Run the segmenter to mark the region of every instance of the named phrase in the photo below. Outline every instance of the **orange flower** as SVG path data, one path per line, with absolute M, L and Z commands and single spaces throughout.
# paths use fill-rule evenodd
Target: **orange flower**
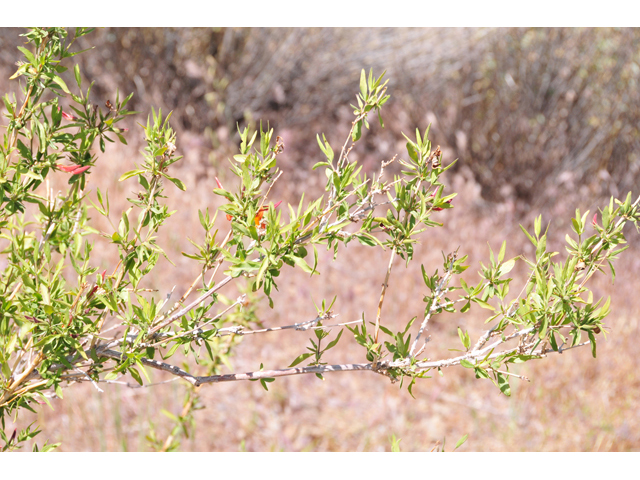
M 265 211 L 266 212 L 269 208 L 269 206 L 264 206 L 259 209 L 254 218 L 254 220 L 256 227 L 259 227 L 263 217 Z
M 265 211 L 266 213 L 269 209 L 269 206 L 262 206 L 255 215 L 254 220 L 256 227 L 260 227 Z M 228 221 L 231 221 L 233 218 L 233 216 L 229 214 L 225 214 Z M 274 206 L 274 208 L 277 208 L 282 201 L 278 201 Z

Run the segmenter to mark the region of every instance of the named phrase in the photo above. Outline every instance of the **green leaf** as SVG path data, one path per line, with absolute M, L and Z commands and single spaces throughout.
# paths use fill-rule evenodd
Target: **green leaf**
M 544 254 L 546 251 L 546 234 L 539 239 L 539 241 L 536 250 L 536 259 L 540 259 Z
M 358 121 L 355 125 L 353 130 L 352 137 L 352 141 L 354 142 L 358 141 L 361 137 L 362 129 L 362 121 Z
M 463 331 L 459 326 L 458 329 L 458 334 L 461 341 L 461 342 L 465 348 L 466 349 L 468 349 L 470 345 L 470 339 L 468 334 L 464 332 Z
M 257 285 L 261 285 L 262 280 L 265 273 L 270 265 L 269 257 L 265 256 L 262 263 L 256 276 L 256 283 Z
M 498 271 L 498 277 L 501 277 L 506 274 L 510 272 L 513 268 L 515 264 L 516 260 L 516 258 L 514 258 L 509 260 L 501 265 Z
M 29 68 L 29 64 L 25 63 L 26 64 L 21 65 L 14 74 L 10 77 L 9 76 L 9 80 L 12 80 L 24 74 L 25 71 Z
M 326 351 L 336 346 L 343 332 L 343 330 L 341 330 L 336 338 L 328 344 L 328 346 L 323 350 Z
M 498 382 L 498 386 L 501 392 L 507 396 L 511 396 L 511 392 L 510 387 L 507 376 L 499 372 L 496 372 Z
M 314 354 L 312 353 L 304 353 L 296 357 L 296 358 L 289 366 L 289 368 L 293 367 L 299 364 Z
M 61 87 L 61 88 L 65 93 L 70 94 L 71 94 L 65 82 L 61 78 L 57 76 L 53 76 L 52 80 Z
M 596 358 L 596 340 L 594 335 L 592 331 L 590 329 L 587 333 L 591 344 L 591 350 L 593 358 Z
M 418 153 L 412 142 L 407 142 L 406 144 L 406 148 L 408 153 L 410 157 L 414 162 L 418 162 Z
M 176 352 L 180 345 L 181 344 L 177 343 L 173 345 L 165 356 L 163 356 L 163 359 L 167 359 L 169 358 Z
M 61 388 L 59 383 L 58 382 L 55 386 L 55 391 L 57 396 L 61 399 L 63 399 L 63 395 L 62 388 Z
M 264 378 L 260 379 L 260 382 L 263 388 L 267 391 L 268 391 L 267 383 L 270 383 L 275 381 L 275 378 L 271 378 Z
M 50 402 L 48 398 L 40 392 L 36 392 L 36 393 L 40 398 L 42 400 L 52 409 L 50 410 L 54 410 L 54 409 Z
M 17 146 L 20 153 L 23 158 L 27 160 L 32 160 L 32 154 L 30 149 L 19 139 L 18 138 Z
M 525 228 L 521 225 L 519 226 L 528 238 L 533 244 L 533 245 L 537 247 L 537 243 L 536 239 L 529 234 Z
M 74 67 L 74 73 L 76 82 L 79 88 L 81 87 L 81 78 L 79 66 L 77 63 Z
M 3 101 L 7 110 L 11 116 L 14 116 L 15 111 L 13 103 L 9 101 L 8 95 L 6 95 L 3 97 Z
M 311 268 L 304 259 L 296 256 L 292 256 L 293 261 L 305 272 L 310 274 L 313 275 L 314 273 L 317 274 L 314 269 Z
M 358 234 L 355 235 L 355 236 L 361 244 L 368 246 L 374 246 L 378 245 L 382 247 L 384 247 L 383 246 L 382 242 L 375 237 L 365 232 L 362 233 Z
M 455 448 L 453 449 L 455 450 L 465 443 L 468 438 L 468 434 L 465 434 L 456 444 Z
M 177 178 L 171 177 L 165 174 L 163 174 L 163 176 L 176 185 L 180 190 L 185 191 L 186 191 L 186 188 L 184 184 L 181 180 Z
M 547 332 L 548 324 L 549 323 L 548 316 L 546 315 L 543 317 L 541 329 L 539 333 L 539 338 L 542 339 L 544 338 Z
M 151 380 L 144 366 L 140 360 L 139 359 L 135 359 L 136 363 L 139 367 L 145 377 L 150 384 Z
M 141 377 L 139 373 L 134 367 L 130 367 L 129 370 L 129 372 L 134 379 L 138 384 L 142 386 L 143 384 L 142 378 Z
M 136 175 L 139 175 L 145 173 L 145 170 L 141 169 L 136 169 L 138 170 L 133 170 L 125 173 L 120 177 L 118 181 L 120 182 L 132 177 Z
M 486 302 L 477 298 L 473 298 L 473 301 L 483 308 L 495 311 L 495 307 L 494 307 Z
M 503 241 L 501 248 L 499 252 L 498 259 L 498 263 L 503 261 L 506 250 L 506 241 L 507 240 Z
M 32 66 L 36 67 L 36 60 L 32 52 L 25 48 L 20 46 L 16 47 L 23 53 L 29 62 Z

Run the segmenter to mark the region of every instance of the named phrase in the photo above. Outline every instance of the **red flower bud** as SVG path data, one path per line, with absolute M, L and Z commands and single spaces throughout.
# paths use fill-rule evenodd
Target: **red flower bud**
M 69 173 L 79 167 L 76 165 L 69 165 L 69 166 L 61 164 L 57 164 L 56 167 L 65 172 Z
M 88 299 L 92 298 L 95 293 L 98 289 L 99 288 L 98 285 L 94 285 L 94 286 L 87 296 L 87 300 Z
M 224 188 L 221 183 L 217 177 L 214 177 L 219 189 L 224 189 Z
M 78 175 L 84 172 L 90 168 L 91 166 L 89 165 L 87 166 L 79 167 L 72 171 L 71 173 L 75 175 Z
M 78 175 L 84 172 L 90 168 L 91 166 L 66 165 L 60 164 L 55 165 L 61 170 L 67 173 L 70 173 L 74 175 Z
M 66 112 L 62 111 L 62 117 L 70 121 L 71 121 L 78 119 L 74 116 Z
M 592 223 L 595 226 L 597 226 L 597 213 L 595 213 L 593 218 Z

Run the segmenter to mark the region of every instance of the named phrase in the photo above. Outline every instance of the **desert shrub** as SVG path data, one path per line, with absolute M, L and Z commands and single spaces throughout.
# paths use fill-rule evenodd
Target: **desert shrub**
M 269 194 L 281 175 L 277 158 L 287 146 L 270 128 L 239 128 L 240 150 L 230 161 L 237 183 L 227 188 L 217 179 L 214 192 L 228 202 L 216 212 L 198 211 L 203 234 L 184 255 L 200 265 L 200 273 L 190 285 L 180 286 L 181 296 L 175 303 L 146 288 L 145 280 L 159 273 L 156 265 L 165 254 L 156 239 L 171 212 L 165 202 L 167 181 L 184 191 L 188 187 L 173 174 L 180 145 L 166 115 L 154 111 L 142 126 L 147 144 L 137 168 L 122 174 L 119 181 L 139 183 L 124 212 L 111 212 L 108 192 L 95 188 L 96 202 L 88 200 L 88 176 L 110 141 L 125 142 L 126 131 L 116 124 L 133 113 L 125 109 L 131 96 L 97 105 L 91 101 L 91 86 L 84 88 L 80 68 L 67 64 L 76 40 L 90 32 L 77 28 L 71 40 L 63 28 L 36 28 L 24 34 L 30 45 L 19 48 L 24 57 L 13 77 L 23 79 L 21 98 L 3 97 L 8 122 L 0 151 L 2 261 L 0 321 L 0 415 L 4 450 L 15 450 L 39 432 L 30 428 L 7 433 L 4 419 L 63 395 L 66 386 L 87 381 L 102 392 L 100 384 L 149 382 L 148 369 L 156 369 L 183 380 L 187 386 L 184 408 L 166 439 L 152 430 L 147 438 L 157 450 L 177 449 L 182 434 L 193 426 L 193 412 L 199 408 L 197 388 L 218 382 L 259 381 L 264 388 L 280 377 L 295 375 L 329 376 L 333 372 L 371 371 L 411 391 L 416 381 L 427 381 L 427 374 L 458 366 L 470 369 L 477 378 L 491 380 L 504 395 L 510 395 L 510 380 L 527 380 L 510 369 L 515 365 L 581 346 L 589 346 L 595 358 L 598 336 L 606 331 L 603 321 L 609 310 L 609 301 L 595 300 L 586 283 L 597 271 L 615 273 L 612 262 L 625 249 L 622 229 L 627 221 L 638 224 L 638 199 L 613 200 L 594 216 L 577 210 L 563 260 L 547 249 L 547 232 L 538 216 L 532 232 L 522 229 L 535 248 L 535 258 L 505 258 L 506 241 L 481 269 L 478 284 L 468 284 L 459 275 L 468 268 L 462 247 L 443 253 L 441 267 L 421 265 L 425 308 L 420 318 L 406 318 L 397 332 L 385 320 L 386 297 L 394 264 L 412 264 L 415 244 L 427 229 L 442 226 L 431 218 L 434 212 L 452 210 L 455 193 L 446 191 L 443 173 L 456 164 L 430 143 L 428 127 L 406 136 L 406 152 L 380 161 L 380 171 L 368 177 L 350 156 L 372 117 L 383 126 L 381 110 L 389 98 L 385 78 L 361 71 L 350 133 L 338 150 L 321 134 L 315 138 L 324 158 L 313 167 L 326 177 L 325 197 L 301 199 L 297 206 L 274 204 Z M 253 306 L 256 298 L 265 296 L 272 308 L 282 308 L 271 299 L 280 276 L 297 267 L 311 276 L 320 273 L 318 247 L 330 249 L 336 262 L 349 242 L 364 248 L 382 248 L 388 256 L 375 317 L 341 323 L 336 320 L 335 299 L 319 302 L 315 318 L 278 328 L 262 325 Z M 288 366 L 264 366 L 256 357 L 254 372 L 224 373 L 230 354 L 245 336 L 285 330 L 312 332 L 309 344 Z M 430 320 L 447 312 L 467 313 L 473 308 L 487 309 L 489 328 L 476 339 L 459 328 L 459 353 L 449 358 L 428 359 L 427 332 Z M 97 236 L 106 238 L 119 260 L 107 270 L 100 271 L 91 258 Z M 331 349 L 349 336 L 362 353 L 350 363 L 331 364 Z M 519 259 L 531 271 L 521 292 L 510 292 L 510 273 Z M 102 232 L 90 224 L 89 209 L 107 219 L 112 228 Z M 223 297 L 224 286 L 234 283 L 244 292 L 236 300 Z M 67 188 L 54 195 L 49 181 L 65 176 Z M 391 177 L 387 168 L 397 162 L 401 174 Z M 184 365 L 177 366 L 178 351 L 184 356 Z

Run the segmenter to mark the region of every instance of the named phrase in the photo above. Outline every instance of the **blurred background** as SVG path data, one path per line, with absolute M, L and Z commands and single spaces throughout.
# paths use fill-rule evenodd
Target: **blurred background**
M 176 211 L 159 241 L 175 264 L 162 263 L 152 286 L 163 296 L 175 285 L 178 297 L 198 274 L 198 267 L 179 254 L 203 237 L 196 212 L 222 204 L 212 192 L 215 175 L 230 189 L 235 184 L 226 160 L 238 151 L 237 126 L 267 124 L 285 140 L 285 151 L 277 158 L 284 173 L 271 196 L 296 205 L 302 195 L 322 195 L 325 174 L 309 170 L 322 156 L 314 137 L 322 132 L 337 150 L 349 132 L 361 68 L 387 74 L 391 99 L 383 108 L 384 130 L 375 121 L 351 154 L 369 174 L 379 171 L 380 163 L 405 152 L 403 132 L 409 136 L 431 124 L 431 141 L 443 149 L 445 164 L 459 160 L 446 176 L 446 193 L 458 192 L 453 209 L 435 214 L 445 227 L 427 232 L 411 266 L 396 265 L 383 311 L 383 323 L 397 328 L 424 310 L 420 262 L 430 271 L 441 268 L 441 255 L 457 248 L 470 259 L 465 279 L 476 284 L 479 261 L 487 262 L 490 245 L 496 252 L 507 239 L 507 257 L 534 253 L 517 224 L 530 228 L 538 213 L 549 226 L 549 245 L 562 254 L 575 209 L 595 211 L 613 196 L 640 195 L 640 32 L 636 29 L 391 29 L 221 28 L 215 29 L 105 28 L 79 39 L 79 48 L 96 47 L 76 57 L 86 82 L 95 82 L 90 98 L 97 104 L 135 92 L 128 107 L 141 113 L 128 118 L 128 146 L 112 145 L 93 171 L 90 185 L 109 190 L 112 212 L 125 210 L 134 185 L 116 180 L 141 159 L 142 128 L 152 106 L 173 113 L 171 123 L 178 134 L 178 153 L 185 156 L 173 172 L 187 184 L 187 193 L 167 186 L 168 202 Z M 532 379 L 530 383 L 512 382 L 512 398 L 504 397 L 488 380 L 478 380 L 467 370 L 459 367 L 415 384 L 414 398 L 382 377 L 361 373 L 279 379 L 266 392 L 255 382 L 203 386 L 200 391 L 204 408 L 196 413 L 197 429 L 181 444 L 184 451 L 378 451 L 391 449 L 391 435 L 400 438 L 402 451 L 428 451 L 445 438 L 449 450 L 462 435 L 470 434 L 463 451 L 624 451 L 640 449 L 640 376 L 636 368 L 639 303 L 636 291 L 640 265 L 640 236 L 631 226 L 626 233 L 631 246 L 617 265 L 616 283 L 597 278 L 591 285 L 597 296 L 613 297 L 608 336 L 599 340 L 597 360 L 584 348 L 523 365 L 515 371 Z M 148 450 L 146 435 L 152 422 L 160 435 L 167 435 L 170 423 L 160 410 L 180 414 L 184 388 L 176 382 L 151 388 L 132 389 L 109 386 L 102 395 L 89 385 L 75 385 L 65 390 L 65 399 L 21 422 L 37 421 L 50 442 L 62 441 L 61 451 Z M 330 252 L 320 252 L 320 276 L 312 278 L 289 269 L 279 282 L 273 311 L 262 301 L 257 312 L 266 326 L 286 325 L 316 317 L 313 303 L 339 295 L 334 310 L 342 321 L 374 318 L 387 261 L 386 254 L 352 244 L 334 264 Z M 245 337 L 232 360 L 233 372 L 285 367 L 307 346 L 308 331 Z M 466 315 L 443 315 L 430 322 L 428 354 L 432 359 L 456 355 L 458 326 L 477 336 L 483 329 L 483 312 Z M 0 29 L 0 91 L 20 92 L 18 83 L 8 80 L 19 57 L 20 29 Z M 365 361 L 347 331 L 331 363 Z M 99 259 L 107 267 L 116 258 L 106 245 Z M 517 269 L 512 291 L 520 291 L 526 271 Z M 95 218 L 95 228 L 112 229 L 104 219 Z

